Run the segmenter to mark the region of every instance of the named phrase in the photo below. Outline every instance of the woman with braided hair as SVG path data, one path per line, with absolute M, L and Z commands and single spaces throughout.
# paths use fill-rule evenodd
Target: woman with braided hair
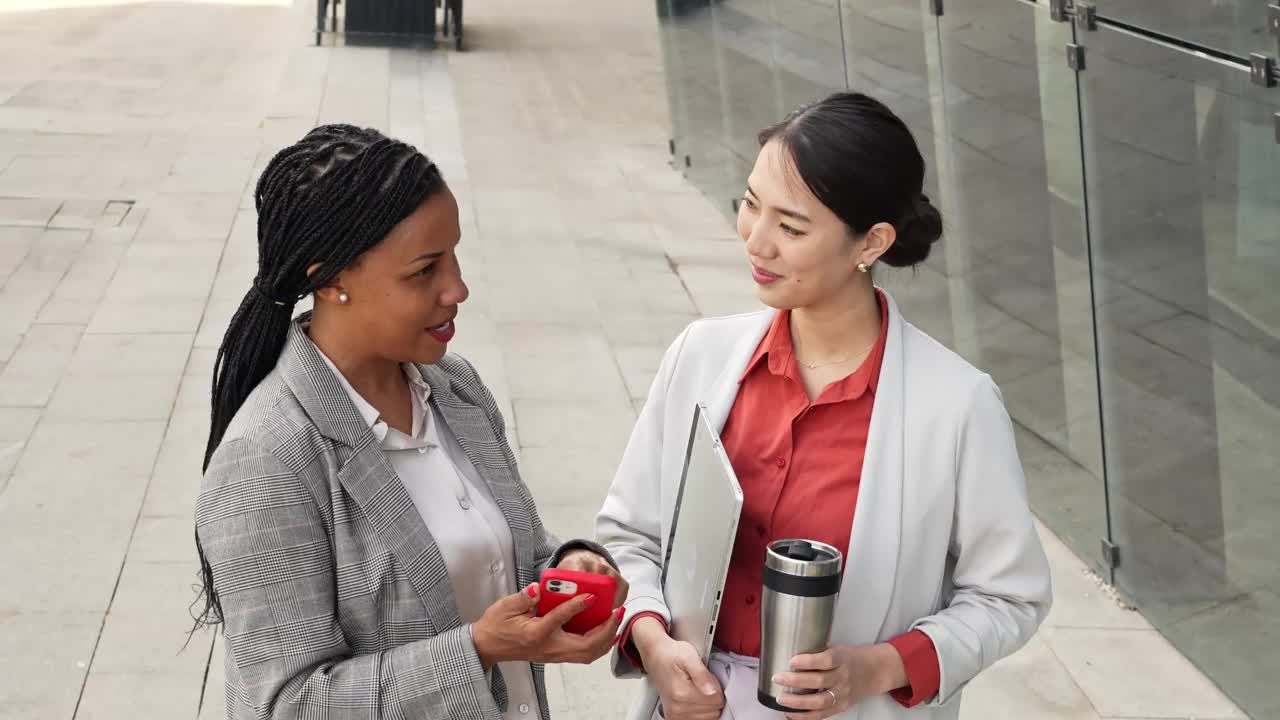
M 272 158 L 257 185 L 259 271 L 229 326 L 215 361 L 211 426 L 196 514 L 196 540 L 203 572 L 202 623 L 222 623 L 226 642 L 226 706 L 228 719 L 341 718 L 486 719 L 549 718 L 541 662 L 591 662 L 610 650 L 621 614 L 584 636 L 567 633 L 561 625 L 592 602 L 621 604 L 627 590 L 621 581 L 617 598 L 581 598 L 535 618 L 540 571 L 555 566 L 618 576 L 608 552 L 585 540 L 560 544 L 545 530 L 516 466 L 494 398 L 465 359 L 446 352 L 458 307 L 468 296 L 455 251 L 460 238 L 457 204 L 435 165 L 412 147 L 367 129 L 334 124 L 316 129 Z M 311 294 L 315 310 L 293 318 L 296 302 Z

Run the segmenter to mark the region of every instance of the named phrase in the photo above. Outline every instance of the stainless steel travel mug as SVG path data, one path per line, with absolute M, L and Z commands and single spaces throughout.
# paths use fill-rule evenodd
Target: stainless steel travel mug
M 797 655 L 822 652 L 828 648 L 841 579 L 842 557 L 838 549 L 826 544 L 802 539 L 787 539 L 771 543 L 767 549 L 764 566 L 761 611 L 762 642 L 759 671 L 758 699 L 765 707 L 782 712 L 795 711 L 779 704 L 776 699 L 783 694 L 802 694 L 809 691 L 788 688 L 772 683 L 774 674 L 790 670 L 791 660 Z

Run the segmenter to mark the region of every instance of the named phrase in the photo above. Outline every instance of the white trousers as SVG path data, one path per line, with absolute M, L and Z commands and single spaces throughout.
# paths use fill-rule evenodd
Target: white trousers
M 758 658 L 717 651 L 712 653 L 708 663 L 708 668 L 720 683 L 725 695 L 726 703 L 720 720 L 785 720 L 785 716 L 760 704 L 757 697 L 758 683 Z M 664 720 L 659 711 L 654 711 L 653 720 Z

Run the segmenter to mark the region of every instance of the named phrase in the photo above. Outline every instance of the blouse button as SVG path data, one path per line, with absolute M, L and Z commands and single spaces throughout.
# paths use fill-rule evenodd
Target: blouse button
M 498 575 L 503 570 L 503 565 L 501 561 L 494 561 L 491 565 L 491 574 Z
M 464 497 L 464 498 L 459 499 L 459 504 L 462 509 L 467 510 L 471 509 L 471 503 L 468 498 Z
M 759 536 L 764 537 L 767 535 L 767 531 L 766 527 L 762 525 L 758 525 L 756 529 Z
M 776 466 L 779 468 L 784 468 L 786 465 L 786 461 L 784 457 L 778 456 L 775 461 Z
M 527 704 L 521 704 L 519 707 L 519 712 L 522 714 L 528 714 L 530 711 L 530 706 Z
M 754 594 L 748 594 L 745 599 L 746 605 L 753 605 L 756 599 Z
M 428 448 L 424 446 L 425 447 L 420 447 L 417 449 L 419 453 L 420 454 L 424 454 L 427 452 Z

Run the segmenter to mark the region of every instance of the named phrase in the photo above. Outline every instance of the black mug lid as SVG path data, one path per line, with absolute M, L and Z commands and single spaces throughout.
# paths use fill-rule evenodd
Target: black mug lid
M 782 573 L 802 577 L 822 577 L 840 574 L 842 566 L 842 556 L 839 550 L 830 545 L 811 540 L 793 538 L 775 541 L 768 546 L 765 561 L 765 568 Z

